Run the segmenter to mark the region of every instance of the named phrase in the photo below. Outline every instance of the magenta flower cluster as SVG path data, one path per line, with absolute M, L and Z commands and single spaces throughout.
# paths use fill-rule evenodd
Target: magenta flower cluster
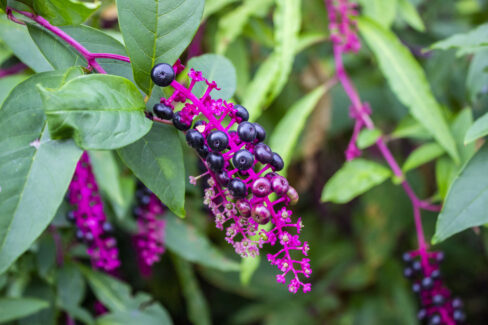
M 356 32 L 357 30 L 356 22 L 352 18 L 357 15 L 356 4 L 347 0 L 325 0 L 325 3 L 328 9 L 329 23 L 329 29 L 331 33 L 331 39 L 334 44 L 339 46 L 342 50 L 342 52 L 356 52 L 360 49 L 361 45 Z
M 120 263 L 115 238 L 109 235 L 111 230 L 111 226 L 107 221 L 99 191 L 90 163 L 89 155 L 85 151 L 77 165 L 74 175 L 69 187 L 68 194 L 69 203 L 74 206 L 74 210 L 69 212 L 68 219 L 76 225 L 77 229 L 76 237 L 87 244 L 87 253 L 90 255 L 93 267 L 107 271 L 112 271 L 119 267 Z
M 216 227 L 225 231 L 227 242 L 233 246 L 236 252 L 242 257 L 257 256 L 265 244 L 280 247 L 276 253 L 267 255 L 268 260 L 281 271 L 275 279 L 280 283 L 287 283 L 287 277 L 291 278 L 288 283 L 289 292 L 296 293 L 300 288 L 305 292 L 311 291 L 311 284 L 302 282 L 302 277 L 309 278 L 312 272 L 308 258 L 298 256 L 308 256 L 309 244 L 300 240 L 298 235 L 303 227 L 301 219 L 292 221 L 292 212 L 287 207 L 298 202 L 298 194 L 285 178 L 275 173 L 283 168 L 283 160 L 264 143 L 265 131 L 259 124 L 248 122 L 248 112 L 244 107 L 219 99 L 213 99 L 210 94 L 215 90 L 219 90 L 216 83 L 205 79 L 201 72 L 190 69 L 188 88 L 174 80 L 170 84 L 174 91 L 170 97 L 161 99 L 161 104 L 174 110 L 176 106 L 182 108 L 173 114 L 173 123 L 177 128 L 186 132 L 187 141 L 198 153 L 207 170 L 204 174 L 197 177 L 190 177 L 190 183 L 195 184 L 201 176 L 209 176 L 208 183 L 209 187 L 205 190 L 204 203 L 214 214 Z M 192 91 L 197 82 L 204 82 L 208 88 L 201 97 L 195 96 Z M 178 61 L 173 67 L 175 74 L 183 71 L 183 67 Z M 191 130 L 192 123 L 198 117 L 200 118 Z

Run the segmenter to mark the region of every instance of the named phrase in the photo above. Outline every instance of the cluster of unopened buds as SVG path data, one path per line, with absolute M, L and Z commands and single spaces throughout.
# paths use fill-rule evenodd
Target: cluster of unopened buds
M 77 166 L 68 191 L 68 197 L 69 203 L 75 208 L 67 213 L 67 219 L 76 225 L 76 238 L 87 244 L 87 253 L 90 255 L 93 267 L 107 271 L 112 271 L 119 267 L 120 263 L 115 238 L 111 237 L 112 227 L 107 220 L 97 184 L 90 164 L 90 160 L 88 154 L 84 152 Z
M 308 243 L 299 241 L 298 235 L 303 227 L 300 217 L 294 223 L 291 218 L 292 213 L 287 207 L 298 202 L 298 194 L 285 178 L 277 174 L 284 166 L 282 158 L 263 143 L 267 134 L 261 124 L 248 122 L 249 114 L 244 107 L 221 100 L 212 99 L 210 93 L 214 90 L 218 90 L 216 82 L 211 82 L 204 78 L 201 72 L 191 69 L 188 75 L 190 80 L 188 88 L 175 80 L 175 76 L 185 68 L 178 62 L 173 66 L 164 63 L 158 64 L 151 70 L 151 76 L 155 84 L 162 87 L 170 86 L 175 90 L 169 98 L 163 98 L 153 107 L 154 119 L 171 121 L 176 128 L 185 132 L 188 145 L 195 149 L 206 168 L 206 173 L 197 177 L 190 177 L 190 182 L 194 185 L 199 177 L 208 176 L 208 187 L 205 191 L 204 202 L 214 214 L 216 227 L 226 231 L 226 239 L 242 257 L 256 256 L 264 244 L 274 245 L 279 243 L 282 247 L 277 253 L 267 255 L 269 261 L 278 267 L 282 273 L 277 275 L 277 282 L 286 283 L 286 276 L 291 273 L 292 277 L 288 285 L 289 291 L 295 293 L 301 288 L 305 292 L 311 291 L 311 285 L 301 281 L 299 274 L 307 278 L 312 274 L 308 258 L 294 259 L 293 252 L 297 252 L 307 256 L 309 249 Z M 199 98 L 191 92 L 197 82 L 205 82 L 207 86 L 205 93 Z M 175 107 L 181 107 L 180 111 L 175 111 Z
M 361 45 L 356 32 L 357 27 L 356 22 L 351 18 L 357 15 L 356 3 L 345 0 L 325 0 L 328 9 L 329 23 L 329 27 L 331 34 L 331 41 L 338 45 L 342 52 L 356 52 L 360 50 Z
M 403 260 L 406 265 L 403 275 L 413 282 L 412 287 L 413 292 L 417 294 L 419 298 L 420 308 L 417 316 L 419 320 L 430 325 L 452 325 L 464 323 L 466 317 L 462 309 L 463 305 L 462 301 L 458 298 L 451 298 L 450 291 L 443 285 L 439 265 L 445 255 L 441 252 L 432 252 L 417 250 L 403 254 Z
M 138 258 L 144 270 L 150 269 L 152 265 L 160 260 L 162 255 L 165 251 L 164 241 L 165 225 L 165 221 L 157 216 L 163 215 L 164 209 L 163 205 L 161 202 L 154 193 L 153 193 L 146 187 L 139 183 L 136 193 L 136 206 L 134 210 L 134 214 L 137 219 L 138 232 L 135 236 L 135 243 L 137 250 Z

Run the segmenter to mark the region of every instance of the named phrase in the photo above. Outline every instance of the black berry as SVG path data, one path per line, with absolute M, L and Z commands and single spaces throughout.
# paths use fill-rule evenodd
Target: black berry
M 417 319 L 420 320 L 424 320 L 427 316 L 427 311 L 424 309 L 420 309 L 418 313 L 417 314 Z
M 451 304 L 454 309 L 458 309 L 463 307 L 463 303 L 461 299 L 457 298 L 455 298 L 453 299 Z
M 229 141 L 229 140 L 227 136 L 224 132 L 220 131 L 213 131 L 207 135 L 207 143 L 210 148 L 215 151 L 222 151 L 227 148 Z
M 404 269 L 403 273 L 404 277 L 409 278 L 413 276 L 414 272 L 411 268 L 408 267 Z
M 235 114 L 236 116 L 236 117 L 240 118 L 241 121 L 248 121 L 249 117 L 249 113 L 248 113 L 247 109 L 240 105 L 234 105 L 234 107 L 236 110 Z
M 78 229 L 76 232 L 76 235 L 75 235 L 77 239 L 81 241 L 82 240 L 84 239 L 84 234 L 82 230 Z
M 411 261 L 412 259 L 412 257 L 410 253 L 407 252 L 403 254 L 402 259 L 405 263 L 407 263 Z
M 442 323 L 442 319 L 440 315 L 436 314 L 432 316 L 429 321 L 429 325 L 440 325 Z
M 275 171 L 279 171 L 283 169 L 284 167 L 284 163 L 280 155 L 276 153 L 273 153 L 272 159 L 271 163 L 270 163 L 273 168 Z
M 158 103 L 153 106 L 153 111 L 156 116 L 161 119 L 166 120 L 171 120 L 173 117 L 173 112 L 172 108 L 162 103 Z
M 226 187 L 230 183 L 231 179 L 228 175 L 226 171 L 221 171 L 215 174 L 216 178 L 219 184 Z
M 204 159 L 206 159 L 210 151 L 209 147 L 207 145 L 203 145 L 202 147 L 196 149 L 198 154 Z
M 256 140 L 259 142 L 263 142 L 266 137 L 266 132 L 264 128 L 259 124 L 258 123 L 254 123 L 254 126 L 256 130 Z
M 180 112 L 175 112 L 173 116 L 173 123 L 176 128 L 183 131 L 187 131 L 191 126 L 191 124 L 187 124 L 183 122 L 181 117 Z
M 206 158 L 207 165 L 208 164 L 210 169 L 215 172 L 219 172 L 223 169 L 225 160 L 224 160 L 223 156 L 219 153 L 213 152 L 209 152 Z
M 434 284 L 434 282 L 431 277 L 427 277 L 423 278 L 421 283 L 422 287 L 422 288 L 427 290 L 432 288 Z
M 232 179 L 230 183 L 229 184 L 228 188 L 231 194 L 234 198 L 242 198 L 246 196 L 247 196 L 247 190 L 246 185 L 242 180 L 238 179 Z
M 419 293 L 421 290 L 421 285 L 418 283 L 414 283 L 412 286 L 412 291 L 415 293 Z
M 459 310 L 455 310 L 453 313 L 453 317 L 455 321 L 462 322 L 464 322 L 466 320 L 466 316 L 463 312 Z
M 439 306 L 443 305 L 445 301 L 444 297 L 440 294 L 435 294 L 437 295 L 434 295 L 432 299 L 432 303 L 437 306 Z
M 273 158 L 273 153 L 270 148 L 266 144 L 262 143 L 260 143 L 255 146 L 254 151 L 255 156 L 258 161 L 264 164 L 267 164 L 272 162 Z
M 186 137 L 187 144 L 196 149 L 201 148 L 202 148 L 204 144 L 204 138 L 202 134 L 198 131 L 194 129 L 187 130 Z
M 245 149 L 242 149 L 237 152 L 234 155 L 232 160 L 235 167 L 240 170 L 246 170 L 252 167 L 254 161 L 254 157 L 253 156 L 249 151 Z
M 102 227 L 104 231 L 104 232 L 109 233 L 111 233 L 113 231 L 113 227 L 112 227 L 111 223 L 107 222 L 105 222 Z
M 240 123 L 237 129 L 237 132 L 240 139 L 245 142 L 252 142 L 256 139 L 257 133 L 255 127 L 252 123 L 248 122 L 244 122 Z
M 422 266 L 420 261 L 414 261 L 412 264 L 412 269 L 416 272 L 418 272 L 422 270 Z
M 66 218 L 69 222 L 74 223 L 75 221 L 75 216 L 74 211 L 70 211 L 66 214 Z
M 172 66 L 166 63 L 159 63 L 154 66 L 151 71 L 151 78 L 155 84 L 161 87 L 165 87 L 171 84 L 175 77 L 175 73 Z
M 439 269 L 437 269 L 433 271 L 432 272 L 430 275 L 431 278 L 435 280 L 440 278 L 441 277 L 441 273 Z

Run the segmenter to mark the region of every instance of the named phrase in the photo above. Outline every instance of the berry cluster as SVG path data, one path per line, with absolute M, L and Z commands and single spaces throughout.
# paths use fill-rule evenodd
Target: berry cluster
M 106 219 L 102 202 L 94 175 L 92 171 L 88 154 L 84 152 L 77 166 L 68 190 L 68 199 L 70 204 L 75 208 L 67 214 L 67 219 L 76 225 L 77 229 L 76 234 L 77 239 L 87 244 L 87 252 L 90 256 L 94 267 L 108 271 L 112 271 L 121 265 L 118 256 L 118 250 L 116 244 L 116 240 L 109 235 L 112 231 L 112 226 Z
M 418 295 L 421 307 L 418 313 L 418 320 L 430 325 L 437 325 L 442 324 L 449 325 L 460 324 L 464 322 L 466 317 L 462 309 L 463 304 L 461 300 L 457 298 L 452 299 L 449 290 L 443 285 L 439 265 L 445 255 L 441 252 L 431 252 L 416 250 L 417 251 L 408 252 L 403 255 L 403 260 L 406 265 L 404 272 L 404 276 L 408 278 L 413 282 L 412 287 L 413 292 Z
M 285 178 L 277 174 L 284 166 L 282 158 L 263 143 L 267 134 L 261 125 L 249 122 L 249 113 L 244 107 L 221 100 L 213 100 L 209 94 L 214 90 L 218 90 L 216 82 L 210 82 L 202 76 L 201 72 L 191 69 L 189 73 L 190 83 L 188 88 L 174 80 L 176 74 L 183 70 L 183 66 L 178 61 L 173 67 L 164 63 L 156 65 L 150 73 L 155 84 L 163 87 L 171 85 L 175 92 L 167 99 L 163 98 L 152 110 L 157 119 L 170 120 L 176 128 L 185 132 L 188 144 L 196 150 L 206 168 L 206 172 L 198 177 L 190 177 L 190 183 L 195 184 L 197 179 L 203 176 L 210 176 L 204 198 L 204 202 L 214 214 L 217 227 L 223 230 L 226 226 L 226 239 L 242 257 L 256 256 L 265 243 L 275 245 L 278 241 L 283 247 L 275 254 L 267 254 L 268 260 L 283 272 L 277 275 L 277 282 L 286 283 L 286 274 L 294 274 L 288 285 L 289 291 L 295 293 L 301 288 L 305 292 L 310 291 L 311 285 L 300 280 L 299 273 L 308 278 L 312 272 L 308 258 L 292 259 L 292 252 L 297 251 L 307 256 L 309 246 L 307 242 L 301 242 L 298 237 L 303 225 L 300 218 L 294 223 L 291 219 L 292 212 L 286 206 L 298 202 L 298 194 Z M 205 82 L 207 86 L 206 91 L 200 99 L 191 92 L 196 82 Z M 291 228 L 297 231 L 295 235 L 290 233 Z M 174 112 L 177 105 L 182 108 L 178 111 Z M 196 117 L 202 117 L 194 123 Z
M 136 193 L 137 206 L 134 210 L 134 214 L 137 219 L 138 230 L 135 238 L 135 242 L 139 259 L 142 264 L 143 269 L 147 269 L 160 260 L 161 256 L 165 250 L 164 241 L 165 225 L 165 221 L 156 217 L 164 212 L 164 207 L 160 200 L 146 187 L 139 183 Z

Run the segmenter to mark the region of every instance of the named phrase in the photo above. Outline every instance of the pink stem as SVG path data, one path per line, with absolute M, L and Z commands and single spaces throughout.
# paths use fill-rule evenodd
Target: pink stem
M 27 66 L 23 63 L 18 63 L 6 69 L 0 69 L 0 78 L 19 73 L 27 69 Z

